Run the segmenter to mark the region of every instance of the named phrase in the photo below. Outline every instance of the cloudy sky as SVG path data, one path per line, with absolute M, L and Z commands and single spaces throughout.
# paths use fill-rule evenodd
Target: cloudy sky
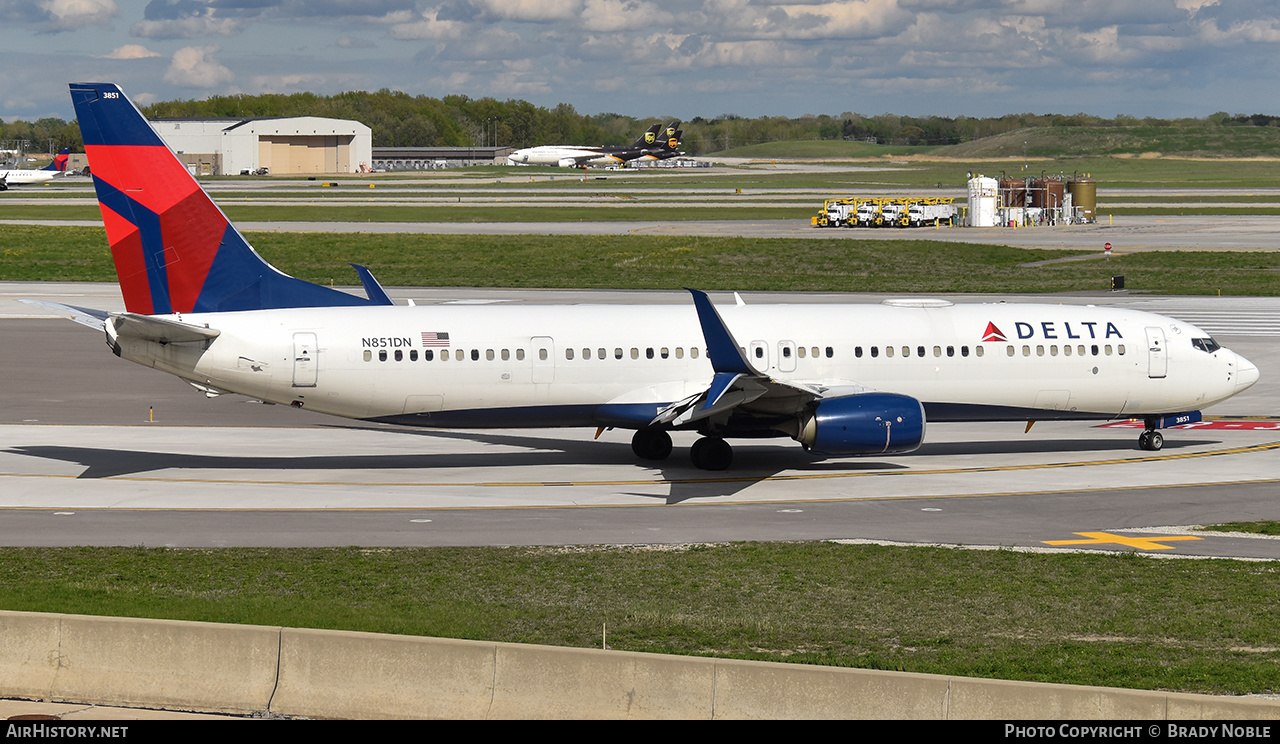
M 636 116 L 797 115 L 845 112 L 990 116 L 1022 112 L 1172 117 L 1280 111 L 1280 7 L 1272 0 L 853 0 L 781 2 L 766 0 L 96 0 L 0 0 L 0 115 L 6 118 L 73 117 L 66 86 L 71 81 L 115 81 L 139 103 L 237 93 L 392 89 L 416 95 L 522 98 L 547 107 L 566 101 L 583 113 L 614 112 Z

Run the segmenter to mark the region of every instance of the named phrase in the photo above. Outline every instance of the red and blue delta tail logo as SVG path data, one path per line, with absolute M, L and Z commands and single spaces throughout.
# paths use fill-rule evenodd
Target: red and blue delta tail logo
M 986 327 L 982 340 L 984 342 L 1004 342 L 1008 340 L 1003 333 L 993 324 L 995 323 L 989 321 Z
M 57 154 L 49 165 L 41 169 L 47 171 L 66 172 L 70 153 L 70 148 L 65 148 Z
M 135 313 L 155 314 L 383 304 L 290 277 L 266 263 L 228 220 L 115 83 L 76 83 L 69 86 L 127 311 Z

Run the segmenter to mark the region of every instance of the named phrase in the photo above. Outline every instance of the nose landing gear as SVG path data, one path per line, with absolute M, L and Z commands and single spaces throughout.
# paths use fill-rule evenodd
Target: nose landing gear
M 1146 428 L 1139 437 L 1138 442 L 1139 448 L 1145 451 L 1159 451 L 1163 445 L 1163 437 L 1160 432 L 1152 428 Z

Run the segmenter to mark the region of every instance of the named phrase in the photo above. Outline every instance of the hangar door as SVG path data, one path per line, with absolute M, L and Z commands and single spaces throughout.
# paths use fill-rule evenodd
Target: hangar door
M 259 165 L 268 169 L 273 174 L 314 173 L 350 173 L 350 150 L 355 135 L 259 135 Z

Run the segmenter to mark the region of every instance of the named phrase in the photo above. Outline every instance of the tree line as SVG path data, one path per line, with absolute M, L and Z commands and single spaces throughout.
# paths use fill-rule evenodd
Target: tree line
M 384 89 L 375 92 L 354 91 L 328 96 L 307 93 L 213 96 L 203 100 L 157 102 L 141 109 L 148 118 L 227 118 L 311 116 L 358 120 L 371 128 L 374 147 L 487 146 L 525 147 L 544 144 L 627 145 L 653 123 L 665 123 L 666 117 L 635 118 L 614 113 L 582 114 L 565 102 L 548 109 L 520 99 L 505 100 L 452 95 L 440 99 Z M 1013 114 L 997 117 L 915 117 L 886 114 L 870 116 L 847 112 L 837 115 L 745 118 L 728 113 L 710 118 L 697 117 L 683 124 L 683 150 L 694 156 L 747 145 L 786 140 L 855 140 L 898 145 L 951 145 L 1031 127 L 1115 127 L 1130 126 L 1195 127 L 1280 126 L 1280 116 L 1216 113 L 1204 118 L 1156 119 L 1121 115 L 1111 119 L 1085 114 Z M 65 147 L 83 151 L 77 124 L 54 118 L 43 118 L 33 122 L 19 120 L 0 124 L 0 148 L 34 153 L 55 152 Z

